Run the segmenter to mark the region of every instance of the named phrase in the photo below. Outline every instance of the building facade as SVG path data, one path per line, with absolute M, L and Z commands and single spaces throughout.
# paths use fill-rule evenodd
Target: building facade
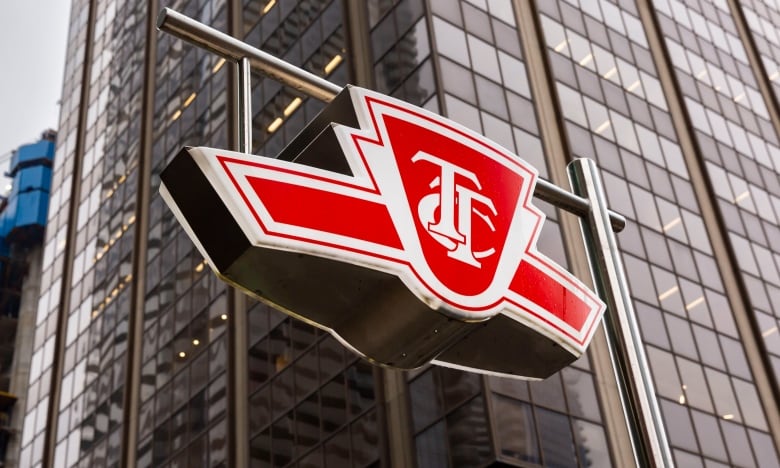
M 629 218 L 629 227 L 617 236 L 671 448 L 678 466 L 779 466 L 780 430 L 780 108 L 778 101 L 780 5 L 773 0 L 447 0 L 151 0 L 73 0 L 60 123 L 33 349 L 19 466 L 361 466 L 631 466 L 632 456 L 604 337 L 600 331 L 585 357 L 545 381 L 531 383 L 429 367 L 407 373 L 374 367 L 345 350 L 333 337 L 241 295 L 217 280 L 158 195 L 159 173 L 182 146 L 237 147 L 235 65 L 155 30 L 156 13 L 166 5 L 336 83 L 366 86 L 440 113 L 496 141 L 540 169 L 540 175 L 566 187 L 565 164 L 575 157 L 593 158 L 601 169 L 611 207 Z M 257 74 L 253 76 L 253 153 L 274 157 L 324 105 Z M 583 278 L 589 276 L 575 218 L 537 201 L 548 217 L 538 248 Z M 243 337 L 229 326 L 239 313 L 249 321 Z
M 11 152 L 6 175 L 8 182 L 6 195 L 0 199 L 0 466 L 9 467 L 17 466 L 21 439 L 21 430 L 25 415 L 27 387 L 31 362 L 37 303 L 41 293 L 41 278 L 42 248 L 46 223 L 56 137 L 56 131 L 46 130 L 38 142 L 22 145 Z

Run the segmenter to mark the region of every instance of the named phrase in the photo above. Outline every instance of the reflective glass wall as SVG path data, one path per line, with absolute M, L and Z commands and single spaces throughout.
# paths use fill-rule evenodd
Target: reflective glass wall
M 778 466 L 775 429 L 763 399 L 780 374 L 780 253 L 780 197 L 777 106 L 780 7 L 772 2 L 745 1 L 665 0 L 649 4 L 644 0 L 366 0 L 184 0 L 156 1 L 74 0 L 42 279 L 46 285 L 39 304 L 21 453 L 22 466 L 229 466 L 244 446 L 252 466 L 388 466 L 391 462 L 431 466 L 620 466 L 614 456 L 626 442 L 610 421 L 619 411 L 608 376 L 597 374 L 598 358 L 591 353 L 542 383 L 502 379 L 431 366 L 400 375 L 362 362 L 331 336 L 250 299 L 240 299 L 214 275 L 158 195 L 160 172 L 184 145 L 228 148 L 235 143 L 234 65 L 153 28 L 157 11 L 165 5 L 340 85 L 351 83 L 370 87 L 444 115 L 493 140 L 537 167 L 545 179 L 572 157 L 593 157 L 601 168 L 611 207 L 627 216 L 630 226 L 618 235 L 649 362 L 676 461 L 681 466 Z M 273 158 L 326 105 L 253 72 L 253 153 Z M 236 433 L 229 372 L 233 355 L 226 325 L 234 314 L 246 314 L 248 399 L 235 407 L 246 409 L 249 428 Z M 560 212 L 538 201 L 547 218 L 538 248 L 563 266 L 577 264 L 579 239 L 564 239 Z M 716 233 L 725 238 L 739 288 L 730 287 Z M 541 89 L 553 96 L 553 120 L 540 118 Z M 564 156 L 545 144 L 553 130 L 561 131 Z M 767 358 L 758 362 L 745 334 L 749 332 Z M 713 195 L 703 199 L 695 181 L 704 178 Z M 674 111 L 681 108 L 691 125 L 681 127 Z M 686 138 L 695 141 L 694 159 L 684 150 Z M 708 206 L 717 210 L 716 223 L 706 216 Z M 668 94 L 670 79 L 682 95 Z M 745 304 L 745 317 L 733 305 Z
M 529 463 L 550 466 L 612 466 L 590 362 L 586 356 L 567 369 L 542 382 L 527 383 L 522 381 L 481 376 L 438 367 L 410 374 L 409 381 L 413 433 L 418 466 L 477 466 L 498 460 L 505 463 Z M 546 154 L 543 147 L 517 22 L 518 12 L 511 1 L 459 1 L 455 2 L 430 2 L 429 23 L 440 92 L 441 113 L 492 140 L 539 168 L 540 176 L 549 179 Z M 539 250 L 563 265 L 568 264 L 555 209 L 542 202 L 536 202 L 548 216 L 538 243 Z
M 348 351 L 330 335 L 300 321 L 291 318 L 263 304 L 251 302 L 247 310 L 249 327 L 249 441 L 251 466 L 371 466 L 378 463 L 381 451 L 381 432 L 373 367 Z M 344 2 L 337 0 L 309 0 L 296 2 L 243 1 L 243 32 L 245 41 L 308 71 L 340 85 L 350 82 L 351 57 L 344 20 L 347 14 Z M 253 72 L 253 153 L 275 158 L 282 149 L 325 105 Z
M 775 123 L 771 121 L 767 103 L 761 94 L 757 75 L 752 67 L 737 25 L 738 19 L 727 2 L 717 1 L 658 2 L 658 18 L 693 129 L 721 218 L 734 255 L 751 313 L 760 330 L 759 340 L 771 343 L 777 330 L 778 268 L 776 239 L 780 239 L 777 212 L 779 147 Z M 767 427 L 761 407 L 756 400 L 754 389 L 743 381 L 748 378 L 746 365 L 731 362 L 725 353 L 728 377 L 712 373 L 707 375 L 712 389 L 713 409 L 719 420 L 732 464 L 777 464 L 777 455 L 767 434 Z M 777 383 L 777 356 L 770 351 L 770 358 L 775 368 L 773 377 Z
M 80 126 L 80 109 L 84 76 L 85 48 L 89 8 L 89 0 L 72 3 L 65 65 L 62 101 L 58 135 L 60 140 L 56 150 L 51 192 L 48 226 L 44 244 L 42 288 L 37 313 L 26 408 L 16 408 L 16 411 L 24 411 L 25 416 L 21 442 L 20 465 L 32 466 L 42 460 L 46 436 L 47 418 L 55 356 L 55 345 L 60 313 L 66 257 L 65 249 L 67 241 L 75 163 Z
M 754 453 L 745 431 L 768 429 L 718 270 L 673 124 L 636 6 L 631 2 L 563 2 L 539 2 L 541 20 L 573 157 L 593 157 L 601 167 L 610 205 L 630 220 L 629 226 L 618 238 L 666 427 L 678 463 L 685 465 L 700 457 L 757 467 L 759 460 L 776 460 L 775 450 L 765 433 L 754 431 Z
M 145 64 L 153 69 L 154 83 L 153 107 L 145 118 L 152 118 L 150 170 L 151 189 L 146 232 L 148 246 L 143 258 L 145 280 L 143 284 L 143 318 L 141 348 L 137 454 L 138 466 L 215 466 L 227 461 L 226 373 L 227 359 L 226 319 L 229 313 L 226 287 L 211 274 L 199 254 L 168 210 L 158 193 L 160 172 L 184 145 L 202 145 L 226 147 L 228 141 L 227 96 L 228 71 L 214 56 L 194 47 L 190 47 L 166 34 L 158 33 L 153 62 Z M 167 6 L 222 31 L 228 31 L 228 15 L 226 1 L 164 1 L 160 7 Z

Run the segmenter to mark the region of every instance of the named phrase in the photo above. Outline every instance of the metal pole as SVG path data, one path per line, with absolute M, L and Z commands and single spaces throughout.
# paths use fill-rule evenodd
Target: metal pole
M 245 153 L 251 153 L 252 149 L 252 111 L 251 107 L 252 99 L 251 76 L 251 66 L 248 57 L 243 57 L 237 62 L 238 80 L 238 101 L 237 105 L 239 114 L 238 117 L 238 151 Z
M 630 296 L 629 290 L 617 244 L 607 216 L 606 198 L 596 164 L 590 159 L 577 159 L 568 165 L 568 172 L 574 193 L 587 199 L 591 206 L 586 217 L 580 219 L 581 226 L 591 270 L 598 292 L 607 305 L 604 321 L 605 331 L 626 417 L 626 422 L 633 442 L 634 454 L 638 466 L 670 467 L 674 465 L 644 350 Z
M 157 25 L 160 30 L 171 34 L 192 44 L 210 51 L 226 59 L 238 62 L 244 59 L 248 59 L 252 67 L 259 69 L 269 77 L 306 95 L 325 102 L 330 102 L 343 88 L 269 54 L 240 41 L 232 37 L 168 8 L 163 8 L 158 17 Z M 543 179 L 537 179 L 534 196 L 581 217 L 586 216 L 589 210 L 589 202 Z M 608 211 L 612 227 L 615 232 L 619 232 L 625 227 L 626 219 L 616 212 Z
M 249 466 L 249 417 L 246 409 L 249 401 L 248 388 L 248 322 L 244 294 L 232 288 L 228 291 L 232 296 L 232 311 L 228 317 L 228 350 L 232 357 L 229 361 L 229 389 L 231 396 L 229 403 L 232 410 L 228 418 L 232 423 L 229 432 L 232 437 L 231 466 L 241 468 Z M 252 148 L 251 67 L 249 60 L 245 56 L 236 61 L 236 82 L 237 92 L 236 97 L 237 119 L 235 132 L 237 150 L 244 153 L 250 153 Z

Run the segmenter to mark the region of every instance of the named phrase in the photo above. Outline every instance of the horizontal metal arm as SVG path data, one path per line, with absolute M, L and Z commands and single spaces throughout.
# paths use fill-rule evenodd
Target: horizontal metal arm
M 539 178 L 535 187 L 534 196 L 557 207 L 580 217 L 586 217 L 590 211 L 590 202 L 561 188 L 549 181 Z M 626 227 L 626 220 L 624 216 L 609 209 L 608 213 L 611 225 L 614 232 L 620 232 Z
M 160 30 L 164 31 L 234 62 L 238 62 L 243 58 L 248 58 L 252 67 L 258 69 L 270 78 L 318 100 L 329 102 L 341 91 L 341 87 L 322 78 L 251 46 L 235 38 L 208 26 L 169 8 L 163 8 L 158 17 L 157 26 Z
M 244 58 L 249 59 L 251 66 L 259 70 L 272 79 L 297 90 L 306 95 L 328 103 L 343 89 L 337 85 L 247 44 L 235 38 L 208 26 L 169 8 L 163 8 L 158 17 L 157 26 L 160 30 L 171 34 L 192 44 L 210 51 L 226 59 L 237 63 Z M 590 202 L 559 187 L 544 179 L 538 179 L 534 193 L 536 197 L 580 217 L 587 216 L 590 210 Z M 610 209 L 609 216 L 613 231 L 620 232 L 626 226 L 626 218 Z

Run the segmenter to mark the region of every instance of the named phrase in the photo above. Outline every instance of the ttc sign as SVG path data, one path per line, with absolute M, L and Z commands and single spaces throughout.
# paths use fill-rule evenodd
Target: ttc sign
M 414 106 L 362 88 L 347 87 L 274 159 L 207 148 L 184 148 L 162 174 L 162 195 L 210 265 L 222 279 L 300 319 L 331 332 L 346 345 L 376 364 L 409 369 L 431 362 L 481 372 L 536 378 L 545 378 L 582 355 L 605 308 L 593 292 L 535 248 L 545 215 L 531 204 L 537 170 L 497 144 L 453 122 Z

